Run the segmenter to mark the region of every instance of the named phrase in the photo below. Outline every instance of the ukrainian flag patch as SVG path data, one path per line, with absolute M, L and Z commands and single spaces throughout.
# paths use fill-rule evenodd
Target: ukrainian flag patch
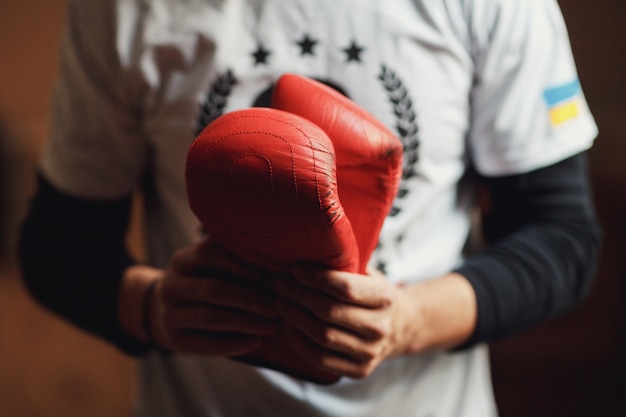
M 569 83 L 547 89 L 543 94 L 549 110 L 549 117 L 553 127 L 557 127 L 577 118 L 580 113 L 582 92 L 579 80 L 577 79 Z

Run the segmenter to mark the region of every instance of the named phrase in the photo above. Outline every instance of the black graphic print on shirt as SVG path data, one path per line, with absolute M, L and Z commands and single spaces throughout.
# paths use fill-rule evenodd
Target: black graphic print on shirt
M 410 94 L 405 84 L 397 73 L 385 64 L 381 64 L 379 72 L 372 81 L 380 83 L 386 93 L 389 104 L 389 111 L 393 114 L 395 123 L 393 127 L 403 146 L 404 152 L 403 161 L 402 178 L 395 202 L 389 214 L 392 218 L 401 213 L 401 201 L 409 194 L 408 180 L 418 175 L 419 149 L 420 140 L 416 114 Z M 200 132 L 204 127 L 227 111 L 229 98 L 238 82 L 238 78 L 234 70 L 228 69 L 216 76 L 210 85 L 199 113 L 196 135 Z M 315 58 L 323 44 L 310 33 L 305 33 L 291 43 L 296 45 L 294 59 Z M 338 47 L 345 58 L 344 65 L 361 65 L 367 57 L 367 47 L 352 39 L 350 44 Z M 271 48 L 259 41 L 254 50 L 247 53 L 251 58 L 251 66 L 256 67 L 271 64 L 272 53 Z M 250 107 L 269 107 L 274 86 L 273 83 L 266 86 L 254 96 L 250 98 Z M 315 78 L 319 81 L 333 88 L 349 98 L 349 94 L 346 89 L 333 80 Z M 379 259 L 374 262 L 379 271 L 385 272 L 386 261 Z

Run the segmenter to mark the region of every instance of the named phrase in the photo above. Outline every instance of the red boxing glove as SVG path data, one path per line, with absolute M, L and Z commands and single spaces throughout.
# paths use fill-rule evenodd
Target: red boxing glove
M 352 225 L 359 250 L 360 258 L 358 272 L 365 273 L 370 256 L 378 242 L 378 237 L 384 221 L 391 208 L 398 188 L 401 175 L 403 149 L 400 140 L 380 122 L 358 105 L 328 86 L 304 77 L 292 74 L 285 74 L 279 80 L 272 96 L 272 107 L 299 115 L 314 123 L 325 131 L 332 140 L 336 154 L 337 178 L 339 189 L 339 198 Z
M 210 236 L 243 259 L 275 271 L 285 271 L 296 262 L 310 262 L 334 269 L 364 273 L 369 258 L 377 243 L 378 235 L 396 193 L 401 173 L 402 146 L 398 139 L 374 118 L 345 97 L 320 83 L 290 74 L 281 77 L 274 91 L 273 106 L 285 110 L 254 108 L 225 114 L 206 127 L 190 147 L 186 167 L 187 190 L 190 206 Z M 304 359 L 289 351 L 280 339 L 287 331 L 258 351 L 237 359 L 279 370 L 298 377 L 320 383 L 333 383 L 338 376 L 312 369 Z
M 278 271 L 285 271 L 296 262 L 307 261 L 346 271 L 356 271 L 359 257 L 358 250 L 350 222 L 343 212 L 337 191 L 334 148 L 328 136 L 318 127 L 301 117 L 278 110 L 263 108 L 252 108 L 225 114 L 206 127 L 192 144 L 188 154 L 186 177 L 190 206 L 210 236 L 244 260 Z

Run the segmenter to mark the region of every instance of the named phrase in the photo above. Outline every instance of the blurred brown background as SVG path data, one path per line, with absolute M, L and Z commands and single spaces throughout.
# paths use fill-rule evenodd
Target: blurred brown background
M 134 391 L 134 362 L 103 343 L 74 329 L 33 304 L 20 286 L 13 254 L 18 225 L 32 192 L 34 162 L 46 133 L 48 105 L 56 70 L 56 49 L 65 6 L 65 0 L 0 0 L 0 237 L 0 408 L 0 417 L 124 417 L 129 415 Z M 597 208 L 607 235 L 596 285 L 583 307 L 538 328 L 493 345 L 493 373 L 497 398 L 502 417 L 583 416 L 626 417 L 626 214 L 626 143 L 622 142 L 626 117 L 626 2 L 619 0 L 562 0 L 561 4 L 569 29 L 582 83 L 601 132 L 590 158 Z

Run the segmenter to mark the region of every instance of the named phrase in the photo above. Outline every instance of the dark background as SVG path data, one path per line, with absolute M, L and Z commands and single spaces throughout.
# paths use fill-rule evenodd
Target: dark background
M 623 140 L 626 114 L 626 3 L 622 0 L 562 0 L 561 5 L 569 30 L 582 84 L 601 133 L 589 157 L 598 213 L 605 231 L 605 241 L 596 284 L 586 302 L 574 311 L 532 330 L 493 345 L 493 376 L 501 417 L 585 416 L 626 417 L 626 192 L 626 145 Z M 122 417 L 128 415 L 133 399 L 135 363 L 101 342 L 81 333 L 35 306 L 20 287 L 12 251 L 18 225 L 32 191 L 34 162 L 45 137 L 49 99 L 56 72 L 56 49 L 65 6 L 65 0 L 0 0 L 0 234 L 0 417 Z M 128 237 L 137 252 L 142 249 L 137 239 L 138 225 Z

